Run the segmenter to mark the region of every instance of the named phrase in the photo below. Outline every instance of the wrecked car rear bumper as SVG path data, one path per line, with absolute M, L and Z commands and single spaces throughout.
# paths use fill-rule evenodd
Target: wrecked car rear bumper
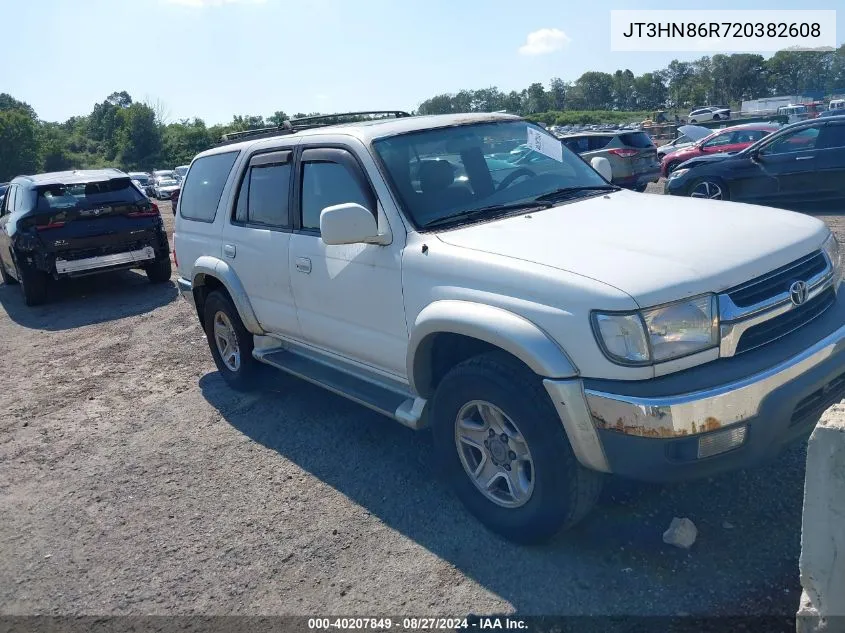
M 790 442 L 809 433 L 825 409 L 845 397 L 845 302 L 840 292 L 839 300 L 820 325 L 824 335 L 814 343 L 805 346 L 800 338 L 773 344 L 789 355 L 771 366 L 740 377 L 736 375 L 720 384 L 678 392 L 679 385 L 684 385 L 684 374 L 652 380 L 649 384 L 619 389 L 625 393 L 609 392 L 607 381 L 584 381 L 584 398 L 603 450 L 610 472 L 643 480 L 666 481 L 700 477 L 755 464 L 775 456 Z M 719 366 L 716 360 L 710 373 L 729 375 L 738 362 L 747 362 L 740 356 Z M 690 372 L 686 381 L 688 388 L 695 385 L 706 368 L 702 365 L 697 374 Z M 758 362 L 763 355 L 775 356 L 778 350 L 774 348 L 749 358 L 748 363 Z M 663 388 L 672 395 L 656 395 Z

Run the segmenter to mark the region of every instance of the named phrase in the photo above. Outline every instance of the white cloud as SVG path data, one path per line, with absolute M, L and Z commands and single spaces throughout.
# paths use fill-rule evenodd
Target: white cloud
M 210 6 L 219 6 L 227 4 L 261 4 L 267 1 L 265 0 L 164 0 L 166 3 L 199 8 Z
M 567 34 L 561 30 L 556 28 L 544 28 L 532 32 L 528 34 L 525 44 L 519 48 L 519 53 L 523 55 L 542 55 L 552 53 L 560 50 L 564 48 L 571 42 L 571 38 Z

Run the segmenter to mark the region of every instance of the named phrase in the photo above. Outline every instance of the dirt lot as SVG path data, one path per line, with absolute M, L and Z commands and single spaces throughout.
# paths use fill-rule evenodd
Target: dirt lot
M 432 470 L 430 439 L 308 384 L 272 373 L 273 389 L 260 395 L 239 395 L 226 388 L 216 372 L 195 317 L 171 284 L 151 286 L 143 274 L 123 273 L 63 285 L 60 298 L 46 306 L 27 310 L 16 287 L 0 286 L 0 345 L 3 371 L 0 404 L 0 612 L 6 614 L 264 614 L 453 615 L 494 612 L 529 614 L 794 614 L 798 603 L 798 565 L 804 452 L 799 444 L 768 467 L 681 486 L 659 487 L 612 481 L 598 510 L 572 532 L 545 547 L 519 548 L 490 535 L 464 512 Z M 698 541 L 689 553 L 663 545 L 661 535 L 673 516 L 690 517 L 700 529 Z M 845 214 L 824 217 L 845 241 Z

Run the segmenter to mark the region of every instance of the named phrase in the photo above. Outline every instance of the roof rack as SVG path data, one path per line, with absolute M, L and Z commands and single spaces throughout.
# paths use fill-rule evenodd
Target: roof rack
M 387 110 L 383 111 L 368 111 L 348 112 L 309 116 L 283 121 L 280 125 L 249 130 L 224 133 L 218 145 L 225 145 L 242 141 L 248 139 L 256 139 L 289 134 L 308 129 L 353 122 L 357 120 L 377 120 L 383 118 L 402 118 L 411 116 L 408 112 L 397 110 Z

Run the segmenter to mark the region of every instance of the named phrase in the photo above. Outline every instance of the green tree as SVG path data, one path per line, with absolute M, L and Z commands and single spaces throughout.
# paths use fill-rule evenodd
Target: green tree
M 0 110 L 0 181 L 7 181 L 18 175 L 31 174 L 37 172 L 38 162 L 38 146 L 36 121 L 23 109 Z
M 570 103 L 573 109 L 596 110 L 608 110 L 613 108 L 613 76 L 605 72 L 588 71 L 580 76 L 575 82 L 571 95 L 574 103 Z
M 150 169 L 159 158 L 162 150 L 162 140 L 161 131 L 156 122 L 155 112 L 149 106 L 139 103 L 135 103 L 120 110 L 120 133 L 118 141 L 119 160 L 121 165 L 129 169 Z

